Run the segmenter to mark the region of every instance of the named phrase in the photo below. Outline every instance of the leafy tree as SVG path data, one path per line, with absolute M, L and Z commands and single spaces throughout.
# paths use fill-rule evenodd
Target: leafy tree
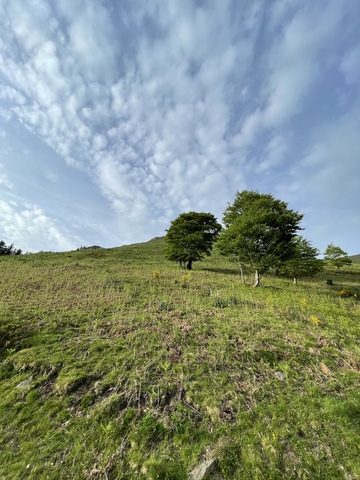
M 334 245 L 335 244 L 331 243 L 327 247 L 324 253 L 325 257 L 324 256 L 324 260 L 333 265 L 337 267 L 338 271 L 342 267 L 348 265 L 352 263 L 351 259 L 347 256 L 348 254 L 339 247 Z
M 210 255 L 213 243 L 217 240 L 219 232 L 221 231 L 221 226 L 213 215 L 209 213 L 204 213 L 190 212 L 181 214 L 171 223 L 170 227 L 167 231 L 165 238 L 167 245 L 165 252 L 166 258 L 172 261 L 177 261 L 182 265 L 186 264 L 186 269 L 192 270 L 192 263 L 203 259 L 205 255 Z
M 9 246 L 6 245 L 4 241 L 0 241 L 0 255 L 19 255 L 22 253 L 21 249 L 15 249 L 12 244 Z
M 271 267 L 292 257 L 294 253 L 294 244 L 293 239 L 300 228 L 299 224 L 303 215 L 287 208 L 287 203 L 276 199 L 270 194 L 261 194 L 255 191 L 245 191 L 237 192 L 234 203 L 228 206 L 224 213 L 223 220 L 226 229 L 221 233 L 217 244 L 221 254 L 231 256 L 241 263 L 255 269 L 255 286 L 260 286 L 260 274 Z
M 319 272 L 323 269 L 323 261 L 317 258 L 320 252 L 317 248 L 311 246 L 311 244 L 308 240 L 301 236 L 297 236 L 293 239 L 294 251 L 292 257 L 287 260 L 280 265 L 280 273 L 287 275 L 291 275 L 294 279 L 294 284 L 296 284 L 298 276 L 312 276 Z

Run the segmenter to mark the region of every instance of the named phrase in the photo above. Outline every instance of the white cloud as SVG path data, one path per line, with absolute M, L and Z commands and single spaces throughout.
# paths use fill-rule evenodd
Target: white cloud
M 18 105 L 22 105 L 27 102 L 26 101 L 25 97 L 17 90 L 7 85 L 0 84 L 0 99 L 3 99 Z
M 48 180 L 54 183 L 58 182 L 59 180 L 59 175 L 55 173 L 48 171 L 50 172 L 46 172 L 45 175 Z
M 279 135 L 274 135 L 270 140 L 266 146 L 264 150 L 264 158 L 257 167 L 257 172 L 261 173 L 267 171 L 273 167 L 277 167 L 281 164 L 284 159 L 285 155 L 287 151 L 287 143 L 283 136 Z
M 105 149 L 108 143 L 108 142 L 105 136 L 103 135 L 98 135 L 98 134 L 94 136 L 92 144 L 93 144 L 93 148 L 96 150 L 101 150 Z
M 302 206 L 302 211 L 306 213 L 304 224 L 318 240 L 319 247 L 324 250 L 326 245 L 333 241 L 341 244 L 353 254 L 357 253 L 353 240 L 360 237 L 360 226 L 358 208 L 358 204 L 360 188 L 360 178 L 358 174 L 358 160 L 360 156 L 360 145 L 358 133 L 360 129 L 360 109 L 357 104 L 353 110 L 336 121 L 316 130 L 313 135 L 313 140 L 311 148 L 298 164 L 293 167 L 290 179 L 286 184 L 280 184 L 278 191 L 282 197 Z
M 320 72 L 319 68 L 320 56 L 333 40 L 335 32 L 344 17 L 345 13 L 340 3 L 336 1 L 331 1 L 324 10 L 318 2 L 311 7 L 307 5 L 298 9 L 280 34 L 276 43 L 272 48 L 269 59 L 269 66 L 271 73 L 267 86 L 268 96 L 268 104 L 264 113 L 264 124 L 269 127 L 278 125 L 296 114 L 301 110 L 304 97 L 313 83 L 317 81 Z
M 243 119 L 241 131 L 232 138 L 232 143 L 233 147 L 239 149 L 243 149 L 249 147 L 254 141 L 258 132 L 262 125 L 262 113 L 260 109 L 256 109 L 256 110 L 249 114 Z
M 254 178 L 272 178 L 280 171 L 286 176 L 300 156 L 303 142 L 311 152 L 317 152 L 314 145 L 328 153 L 323 137 L 308 138 L 313 120 L 309 112 L 313 107 L 309 100 L 321 95 L 323 83 L 331 90 L 329 74 L 340 69 L 349 85 L 355 85 L 357 76 L 356 61 L 358 53 L 349 40 L 356 16 L 350 0 L 322 2 L 280 0 L 269 3 L 259 0 L 247 5 L 226 0 L 217 2 L 164 2 L 157 0 L 120 3 L 89 0 L 30 1 L 16 0 L 0 4 L 0 73 L 4 87 L 0 92 L 0 114 L 7 120 L 14 118 L 53 149 L 71 166 L 86 172 L 111 209 L 119 241 L 131 241 L 154 235 L 183 210 L 205 209 L 220 215 L 234 192 L 255 182 Z M 296 168 L 296 179 L 288 186 L 294 192 L 306 180 Z M 338 119 L 337 103 L 326 114 Z M 323 107 L 319 101 L 315 108 L 320 120 Z M 320 153 L 312 153 L 312 158 L 322 163 Z M 45 217 L 50 218 L 44 202 L 41 206 Z M 50 154 L 47 172 L 52 172 Z M 29 157 L 35 169 L 37 159 Z M 308 169 L 315 169 L 315 160 Z M 341 63 L 334 65 L 342 57 Z
M 9 189 L 12 189 L 13 185 L 12 184 L 9 180 L 7 174 L 3 172 L 4 168 L 4 167 L 1 163 L 0 165 L 0 184 Z
M 64 231 L 61 227 L 57 225 L 55 220 L 48 217 L 43 210 L 34 205 L 22 205 L 17 202 L 0 200 L 0 212 L 1 238 L 7 243 L 13 244 L 24 251 L 37 251 L 50 249 L 54 251 L 65 250 L 71 250 L 77 248 L 81 243 L 80 239 Z

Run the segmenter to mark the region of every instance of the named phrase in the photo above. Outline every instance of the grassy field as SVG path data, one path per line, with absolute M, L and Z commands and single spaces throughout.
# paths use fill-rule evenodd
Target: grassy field
M 190 471 L 204 459 L 215 457 L 223 479 L 360 479 L 360 347 L 360 265 L 347 266 L 340 273 L 330 269 L 315 278 L 300 279 L 297 287 L 288 279 L 265 275 L 259 289 L 242 284 L 234 265 L 217 255 L 197 264 L 190 274 L 163 259 L 163 240 L 105 250 L 87 250 L 65 253 L 43 253 L 0 258 L 0 479 L 187 479 Z M 327 279 L 333 279 L 334 286 L 326 285 Z

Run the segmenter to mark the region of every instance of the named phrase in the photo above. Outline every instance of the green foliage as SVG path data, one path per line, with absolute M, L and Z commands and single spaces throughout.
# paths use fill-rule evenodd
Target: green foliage
M 167 246 L 165 250 L 166 259 L 173 261 L 178 261 L 180 265 L 185 264 L 187 269 L 192 270 L 192 263 L 203 259 L 205 255 L 208 256 L 211 254 L 213 243 L 217 240 L 221 227 L 214 216 L 209 213 L 204 213 L 191 212 L 181 214 L 178 218 L 171 222 L 171 225 L 167 232 L 165 239 Z
M 312 247 L 310 242 L 302 236 L 298 236 L 293 239 L 294 251 L 292 257 L 279 266 L 280 273 L 294 277 L 307 276 L 312 276 L 320 272 L 324 267 L 323 261 L 317 258 L 319 251 L 314 247 Z
M 221 254 L 234 257 L 244 264 L 263 272 L 275 265 L 292 257 L 294 253 L 294 246 L 293 239 L 300 228 L 299 224 L 303 215 L 288 209 L 286 203 L 276 199 L 270 194 L 262 194 L 252 191 L 244 191 L 240 193 L 237 192 L 234 203 L 228 206 L 224 213 L 223 222 L 226 228 L 220 235 L 217 245 Z
M 334 266 L 339 270 L 343 267 L 349 265 L 351 265 L 352 261 L 351 260 L 347 255 L 347 253 L 340 248 L 341 247 L 336 246 L 332 243 L 327 246 L 327 247 L 324 253 L 325 257 L 324 258 L 328 263 Z
M 15 249 L 12 244 L 9 246 L 6 245 L 4 241 L 0 241 L 0 255 L 19 255 L 22 253 L 21 249 Z

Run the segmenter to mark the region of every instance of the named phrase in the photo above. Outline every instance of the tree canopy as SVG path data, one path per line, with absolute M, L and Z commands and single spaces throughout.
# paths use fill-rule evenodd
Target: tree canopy
M 224 213 L 223 220 L 225 228 L 220 236 L 217 244 L 222 255 L 232 256 L 245 265 L 250 266 L 256 271 L 256 285 L 260 285 L 259 274 L 278 264 L 291 258 L 294 254 L 295 246 L 293 241 L 297 231 L 301 229 L 299 225 L 303 215 L 287 208 L 287 203 L 274 198 L 271 194 L 261 194 L 255 191 L 247 191 L 237 192 L 233 204 L 229 204 Z
M 15 249 L 13 245 L 14 244 L 7 246 L 4 241 L 0 241 L 0 255 L 19 255 L 22 253 L 21 249 Z
M 320 252 L 317 248 L 311 246 L 311 244 L 308 240 L 301 236 L 296 236 L 293 240 L 294 250 L 291 258 L 287 260 L 280 265 L 280 273 L 287 275 L 291 275 L 294 279 L 294 283 L 297 283 L 297 278 L 301 276 L 310 275 L 308 276 L 314 275 L 323 269 L 323 261 L 317 258 Z
M 339 271 L 341 267 L 348 265 L 352 263 L 351 259 L 347 256 L 347 252 L 343 251 L 339 246 L 336 246 L 332 243 L 327 246 L 327 247 L 324 253 L 324 260 L 333 265 L 334 267 L 335 265 Z
M 180 214 L 176 219 L 172 221 L 165 237 L 167 245 L 165 251 L 166 258 L 172 261 L 177 261 L 181 265 L 185 264 L 187 269 L 192 270 L 192 263 L 203 259 L 205 255 L 210 255 L 214 241 L 216 241 L 221 230 L 221 226 L 215 217 L 210 213 L 205 213 L 189 212 Z

